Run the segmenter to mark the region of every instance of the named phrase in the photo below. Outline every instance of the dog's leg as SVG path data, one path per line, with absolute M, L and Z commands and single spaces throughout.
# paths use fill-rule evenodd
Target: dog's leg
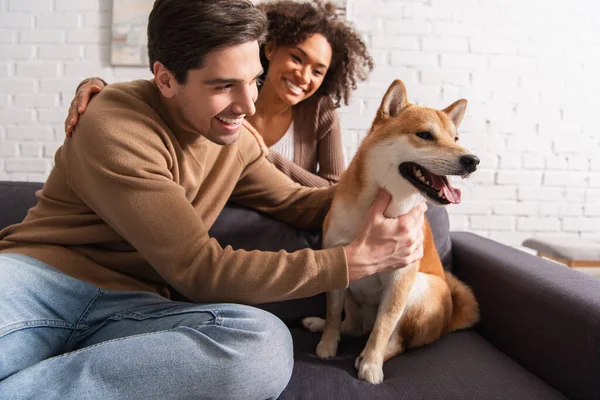
M 302 322 L 303 326 L 309 330 L 314 332 L 323 330 L 321 339 L 317 347 L 316 352 L 317 356 L 323 359 L 334 357 L 337 352 L 337 348 L 340 337 L 342 312 L 344 304 L 344 300 L 346 293 L 346 289 L 343 289 L 327 292 L 327 304 L 326 319 L 316 318 L 305 318 Z
M 396 328 L 401 318 L 419 266 L 418 262 L 398 270 L 391 274 L 385 285 L 381 303 L 377 315 L 376 321 L 365 348 L 357 359 L 355 365 L 358 370 L 358 378 L 374 384 L 383 382 L 383 373 L 382 369 L 384 358 L 392 333 Z
M 366 335 L 370 333 L 373 329 L 377 315 L 378 311 L 378 305 L 374 305 L 362 304 L 360 308 L 362 323 L 362 335 Z
M 345 317 L 342 321 L 340 327 L 340 331 L 342 335 L 354 336 L 358 337 L 370 332 L 375 318 L 373 316 L 371 325 L 366 330 L 363 321 L 362 309 L 359 308 L 350 291 L 346 291 L 344 305 Z M 308 330 L 312 332 L 323 332 L 325 325 L 325 319 L 318 317 L 307 317 L 302 320 L 302 325 Z
M 405 342 L 399 331 L 400 326 L 401 322 L 400 322 L 392 334 L 390 339 L 386 347 L 383 359 L 384 362 L 395 356 L 404 352 L 406 348 Z
M 352 291 L 347 291 L 346 293 L 344 305 L 345 317 L 341 324 L 341 332 L 343 335 L 356 336 L 361 336 L 363 332 L 362 323 L 362 318 L 361 313 L 351 292 Z
M 452 314 L 452 301 L 449 289 L 444 279 L 434 275 L 423 273 L 417 273 L 400 320 L 397 325 L 388 343 L 384 356 L 384 362 L 393 357 L 404 352 L 408 348 L 420 347 L 433 342 L 440 338 L 448 329 Z
M 307 317 L 303 319 L 302 318 L 301 324 L 302 322 L 303 327 L 311 332 L 317 333 L 318 332 L 322 332 L 325 324 L 325 319 L 318 317 Z

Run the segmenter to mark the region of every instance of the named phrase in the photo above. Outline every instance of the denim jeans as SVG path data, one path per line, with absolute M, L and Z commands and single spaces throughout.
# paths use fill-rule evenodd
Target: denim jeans
M 284 389 L 290 378 L 293 366 L 292 340 L 288 329 L 278 318 L 257 308 L 235 304 L 194 304 L 171 301 L 150 292 L 109 291 L 70 277 L 40 261 L 23 255 L 0 254 L 0 399 L 209 399 L 261 399 L 276 398 Z

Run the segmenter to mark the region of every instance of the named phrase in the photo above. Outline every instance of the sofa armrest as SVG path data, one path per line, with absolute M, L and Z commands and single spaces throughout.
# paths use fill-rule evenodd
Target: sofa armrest
M 541 378 L 571 398 L 583 399 L 600 397 L 600 381 L 597 376 L 600 369 L 600 279 L 593 277 L 471 233 L 451 232 L 454 273 L 472 288 L 480 304 L 481 320 L 477 329 L 488 341 Z

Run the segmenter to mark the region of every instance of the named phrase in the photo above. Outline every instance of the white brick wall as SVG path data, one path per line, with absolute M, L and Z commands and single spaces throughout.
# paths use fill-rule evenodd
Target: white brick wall
M 481 170 L 468 181 L 453 180 L 463 191 L 464 204 L 449 208 L 452 229 L 472 231 L 515 246 L 528 236 L 575 236 L 600 238 L 600 134 L 594 117 L 597 113 L 600 82 L 600 2 L 595 0 L 373 0 L 347 0 L 348 17 L 362 33 L 378 65 L 368 81 L 353 94 L 352 105 L 340 109 L 347 160 L 351 158 L 369 126 L 383 94 L 394 78 L 404 79 L 412 102 L 442 109 L 460 97 L 468 98 L 469 104 L 461 131 L 462 142 L 482 158 Z M 76 85 L 84 76 L 98 75 L 109 81 L 151 77 L 147 68 L 114 67 L 110 65 L 109 39 L 112 1 L 101 0 L 0 0 L 0 179 L 25 180 L 43 180 L 50 171 L 54 152 L 63 140 L 63 124 L 66 111 Z
M 122 80 L 121 76 L 148 78 L 152 75 L 146 67 L 132 68 L 114 67 L 110 65 L 109 43 L 112 1 L 103 0 L 0 0 L 0 180 L 24 180 L 37 181 L 44 180 L 52 168 L 54 153 L 63 140 L 66 111 L 73 96 L 75 87 L 82 78 L 92 75 L 99 75 L 110 81 Z
M 378 64 L 369 82 L 360 88 L 349 113 L 341 110 L 348 160 L 364 135 L 360 130 L 348 135 L 349 128 L 365 125 L 359 121 L 364 117 L 369 123 L 381 97 L 393 77 L 404 79 L 412 102 L 442 108 L 462 96 L 469 100 L 466 117 L 461 128 L 462 142 L 482 158 L 481 169 L 469 181 L 453 180 L 454 185 L 463 189 L 463 204 L 449 208 L 452 228 L 472 231 L 511 245 L 518 245 L 528 236 L 575 236 L 600 238 L 600 132 L 594 125 L 600 78 L 600 3 L 596 0 L 513 0 L 348 0 L 349 18 L 356 22 L 378 59 L 389 60 L 389 65 Z M 357 107 L 356 102 L 370 107 Z

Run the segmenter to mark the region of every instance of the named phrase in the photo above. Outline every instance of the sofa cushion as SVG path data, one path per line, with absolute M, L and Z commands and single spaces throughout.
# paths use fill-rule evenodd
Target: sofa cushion
M 271 251 L 283 250 L 291 252 L 305 248 L 319 249 L 321 238 L 320 233 L 295 229 L 260 212 L 232 203 L 228 203 L 218 217 L 209 231 L 210 236 L 216 238 L 223 247 L 229 245 L 236 249 Z
M 449 218 L 446 209 L 443 207 L 438 207 L 428 204 L 428 209 L 426 213 L 426 217 L 431 227 L 432 232 L 437 250 L 443 265 L 446 270 L 452 270 L 452 262 L 453 258 L 452 255 L 451 242 L 449 228 Z
M 35 196 L 35 192 L 43 187 L 43 183 L 31 182 L 12 182 L 0 181 L 0 230 L 5 227 L 22 221 L 26 215 L 28 210 L 38 202 Z
M 314 353 L 321 335 L 293 327 L 291 330 L 294 342 L 295 363 L 291 381 L 279 399 L 416 399 L 548 399 L 568 399 L 494 347 L 474 331 L 470 330 L 451 333 L 430 345 L 409 351 L 393 358 L 384 364 L 384 381 L 378 385 L 373 385 L 357 379 L 357 373 L 353 362 L 365 346 L 366 340 L 342 337 L 337 356 L 329 360 L 320 360 Z

